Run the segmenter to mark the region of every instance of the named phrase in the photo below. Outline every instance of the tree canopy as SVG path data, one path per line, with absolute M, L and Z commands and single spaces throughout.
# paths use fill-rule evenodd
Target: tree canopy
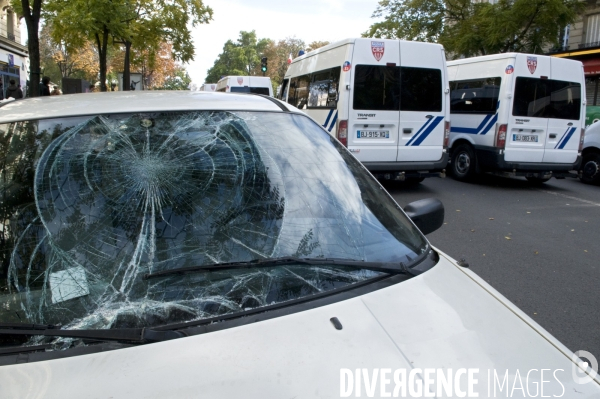
M 69 50 L 80 46 L 87 40 L 92 40 L 97 48 L 99 59 L 99 67 L 101 90 L 106 92 L 107 62 L 108 48 L 116 43 L 125 44 L 128 51 L 131 46 L 157 52 L 161 42 L 168 41 L 174 46 L 172 53 L 175 58 L 184 61 L 192 60 L 194 56 L 194 48 L 191 36 L 190 28 L 199 23 L 206 23 L 212 19 L 212 10 L 200 0 L 113 0 L 109 1 L 103 0 L 46 0 L 45 18 L 52 21 L 52 36 L 55 42 L 64 42 Z M 125 54 L 127 64 L 129 54 L 127 50 Z
M 379 22 L 375 23 L 362 35 L 368 37 L 394 38 L 441 43 L 452 56 L 473 56 L 513 51 L 517 52 L 542 53 L 548 46 L 557 45 L 561 28 L 574 22 L 580 12 L 585 8 L 585 4 L 578 0 L 500 0 L 494 4 L 469 0 L 381 0 L 373 15 L 374 18 L 384 18 Z

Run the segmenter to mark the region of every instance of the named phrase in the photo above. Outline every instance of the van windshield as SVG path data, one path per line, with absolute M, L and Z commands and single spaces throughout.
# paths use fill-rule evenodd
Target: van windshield
M 581 106 L 581 84 L 576 82 L 561 81 L 557 80 L 522 77 L 517 77 L 514 96 L 513 109 L 513 116 L 532 117 L 576 120 L 580 120 Z
M 267 306 L 347 286 L 381 275 L 370 270 L 334 265 L 290 265 L 174 275 L 145 279 L 146 274 L 218 263 L 239 262 L 290 257 L 407 263 L 427 253 L 428 243 L 393 200 L 347 151 L 307 116 L 281 113 L 196 111 L 140 113 L 32 120 L 0 125 L 0 160 L 2 167 L 0 191 L 0 323 L 27 323 L 50 324 L 72 329 L 137 328 L 199 320 Z

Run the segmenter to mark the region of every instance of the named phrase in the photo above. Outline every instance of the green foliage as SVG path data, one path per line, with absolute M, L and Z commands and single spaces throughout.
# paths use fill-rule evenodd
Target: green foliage
M 208 82 L 217 82 L 222 76 L 235 75 L 240 75 L 247 76 L 257 74 L 260 66 L 260 59 L 266 48 L 272 41 L 268 39 L 262 39 L 258 40 L 255 31 L 248 32 L 241 31 L 238 39 L 235 43 L 229 40 L 225 43 L 222 52 L 212 67 L 208 70 L 206 80 Z
M 153 88 L 159 90 L 189 90 L 191 82 L 191 78 L 190 77 L 183 67 L 179 67 L 172 76 L 167 77 L 164 82 L 162 86 Z
M 484 2 L 475 3 L 471 0 L 382 0 L 372 17 L 383 17 L 382 21 L 373 24 L 362 36 L 394 38 L 442 43 L 452 56 L 472 56 L 512 51 L 534 53 L 543 53 L 546 46 L 558 44 L 560 30 L 573 22 L 585 7 L 585 3 L 578 0 L 500 0 L 495 4 Z
M 190 28 L 202 23 L 208 23 L 212 18 L 212 9 L 204 4 L 201 0 L 47 0 L 44 17 L 52 23 L 52 37 L 57 42 L 65 42 L 68 51 L 82 46 L 86 40 L 92 40 L 98 48 L 100 77 L 103 86 L 107 75 L 107 55 L 109 48 L 117 43 L 127 43 L 132 46 L 147 51 L 149 59 L 153 59 L 162 42 L 170 42 L 173 47 L 172 54 L 174 58 L 185 62 L 194 59 L 194 48 Z

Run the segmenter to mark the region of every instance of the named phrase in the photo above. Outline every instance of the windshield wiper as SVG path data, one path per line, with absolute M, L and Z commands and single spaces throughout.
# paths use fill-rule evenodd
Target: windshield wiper
M 402 262 L 369 262 L 358 260 L 331 258 L 310 258 L 288 257 L 282 257 L 278 258 L 271 258 L 248 261 L 210 264 L 176 269 L 165 270 L 147 274 L 143 278 L 147 279 L 172 275 L 177 275 L 198 272 L 206 272 L 233 269 L 237 269 L 263 267 L 268 267 L 297 264 L 312 265 L 326 265 L 345 266 L 385 273 L 392 274 L 405 274 L 414 275 L 416 274 Z
M 0 335 L 25 336 L 41 336 L 58 337 L 75 338 L 108 341 L 116 341 L 138 343 L 143 343 L 158 342 L 187 336 L 183 332 L 170 330 L 165 331 L 161 331 L 148 328 L 132 328 L 110 329 L 82 330 L 78 330 L 68 329 L 62 330 L 58 327 L 51 325 L 44 325 L 21 323 L 0 323 Z

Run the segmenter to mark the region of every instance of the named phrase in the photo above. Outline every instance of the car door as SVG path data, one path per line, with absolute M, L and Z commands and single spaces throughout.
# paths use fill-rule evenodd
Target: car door
M 574 163 L 577 159 L 581 130 L 583 126 L 582 111 L 582 97 L 583 65 L 576 71 L 574 61 L 551 57 L 551 90 L 549 110 L 552 114 L 548 120 L 548 139 L 546 143 L 543 161 L 550 163 Z
M 548 137 L 548 119 L 547 114 L 550 103 L 550 86 L 548 82 L 551 70 L 549 57 L 534 56 L 523 54 L 517 54 L 515 61 L 513 104 L 512 111 L 509 116 L 509 123 L 507 131 L 505 154 L 505 160 L 511 162 L 520 162 L 539 163 L 543 161 L 546 144 Z
M 397 158 L 397 152 L 399 133 L 399 110 L 400 94 L 399 90 L 400 68 L 400 45 L 398 40 L 370 39 L 356 39 L 353 55 L 351 94 L 349 100 L 348 137 L 348 147 L 357 157 L 361 162 L 395 162 Z
M 400 74 L 401 88 L 399 142 L 397 156 L 397 161 L 401 162 L 420 161 L 435 161 L 441 159 L 443 150 L 445 109 L 444 95 L 443 91 L 446 85 L 444 81 L 445 57 L 440 46 L 418 42 L 400 42 L 401 54 L 401 70 Z

